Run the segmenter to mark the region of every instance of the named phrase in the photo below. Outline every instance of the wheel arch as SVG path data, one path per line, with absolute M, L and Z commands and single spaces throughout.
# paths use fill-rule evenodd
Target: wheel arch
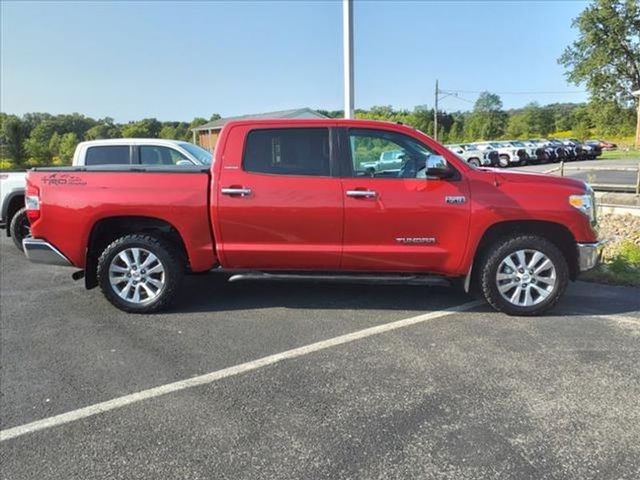
M 570 279 L 575 280 L 579 272 L 578 257 L 575 238 L 569 229 L 565 226 L 556 222 L 540 220 L 514 220 L 495 223 L 485 230 L 474 252 L 472 265 L 465 283 L 465 289 L 469 289 L 471 284 L 475 286 L 479 269 L 479 265 L 488 249 L 499 239 L 517 234 L 532 234 L 542 236 L 556 245 L 567 259 Z
M 112 242 L 123 235 L 139 233 L 150 234 L 155 234 L 168 241 L 175 247 L 184 259 L 186 268 L 189 261 L 188 252 L 183 239 L 177 228 L 166 220 L 154 217 L 136 216 L 116 216 L 99 219 L 92 227 L 87 244 L 84 279 L 86 289 L 97 287 L 97 261 L 102 251 Z
M 4 219 L 7 226 L 6 231 L 6 235 L 10 237 L 11 236 L 9 226 L 13 217 L 17 211 L 24 206 L 25 189 L 19 189 L 8 193 L 3 203 L 2 210 L 2 218 Z

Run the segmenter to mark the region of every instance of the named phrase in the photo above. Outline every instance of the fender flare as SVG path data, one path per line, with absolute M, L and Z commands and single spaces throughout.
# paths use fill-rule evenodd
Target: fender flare
M 9 211 L 9 207 L 14 199 L 17 197 L 24 197 L 25 193 L 25 188 L 17 188 L 17 189 L 10 191 L 5 197 L 2 204 L 0 219 L 1 217 L 6 224 L 7 228 L 7 236 L 10 236 L 9 230 L 8 226 L 9 226 L 11 220 L 8 216 Z

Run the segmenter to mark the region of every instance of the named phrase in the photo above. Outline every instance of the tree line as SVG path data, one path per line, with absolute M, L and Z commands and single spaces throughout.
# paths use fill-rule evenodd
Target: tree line
M 518 109 L 504 110 L 500 97 L 496 93 L 482 92 L 471 111 L 438 112 L 438 139 L 443 143 L 458 143 L 500 139 L 522 139 L 549 136 L 556 133 L 577 137 L 582 140 L 592 136 L 613 137 L 618 138 L 632 135 L 635 127 L 635 113 L 633 107 L 623 105 L 614 101 L 594 101 L 587 103 L 555 103 L 542 106 L 534 102 Z M 390 106 L 377 106 L 367 110 L 355 110 L 356 118 L 401 122 L 418 129 L 430 135 L 434 134 L 434 110 L 425 106 L 417 106 L 413 110 L 403 109 L 397 110 Z M 343 116 L 343 110 L 325 111 L 319 111 L 330 117 L 339 118 Z
M 484 91 L 479 97 L 471 111 L 439 112 L 438 117 L 439 132 L 438 137 L 442 143 L 456 143 L 509 138 L 545 137 L 558 132 L 571 132 L 572 136 L 584 139 L 590 136 L 617 137 L 632 135 L 635 127 L 635 113 L 633 108 L 622 106 L 617 102 L 595 101 L 588 103 L 558 103 L 541 106 L 533 102 L 520 109 L 504 110 L 499 95 Z M 214 114 L 208 119 L 197 117 L 190 122 L 172 121 L 162 121 L 152 118 L 122 124 L 114 122 L 113 118 L 94 119 L 77 113 L 58 115 L 43 113 L 28 113 L 22 116 L 0 113 L 0 157 L 11 162 L 12 167 L 51 165 L 63 165 L 71 162 L 76 145 L 83 140 L 119 138 L 161 138 L 191 141 L 192 137 L 191 129 L 212 120 L 219 119 L 220 115 Z M 395 109 L 391 106 L 375 106 L 370 109 L 360 109 L 356 111 L 356 118 L 401 122 L 432 135 L 434 123 L 433 109 L 420 105 L 412 109 Z M 318 110 L 327 117 L 338 118 L 344 116 L 341 110 Z
M 56 115 L 45 113 L 28 113 L 20 116 L 0 112 L 0 159 L 11 163 L 12 167 L 70 164 L 76 147 L 79 141 L 118 138 L 159 138 L 183 140 L 192 140 L 191 129 L 212 120 L 221 118 L 218 114 L 213 114 L 209 120 L 199 117 L 194 118 L 191 122 L 171 121 L 162 122 L 154 118 L 149 118 L 123 124 L 117 123 L 111 118 L 95 119 L 77 113 Z

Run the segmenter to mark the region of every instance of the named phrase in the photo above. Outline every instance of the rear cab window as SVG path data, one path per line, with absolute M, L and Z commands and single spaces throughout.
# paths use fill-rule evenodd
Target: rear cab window
M 247 172 L 281 175 L 304 176 L 331 176 L 330 159 L 330 137 L 328 128 L 282 128 L 280 129 L 265 129 L 253 130 L 248 133 L 246 140 L 242 163 L 243 170 Z

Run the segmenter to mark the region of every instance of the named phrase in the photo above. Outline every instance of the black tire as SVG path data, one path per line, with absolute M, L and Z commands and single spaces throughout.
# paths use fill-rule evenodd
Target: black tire
M 479 159 L 475 158 L 472 158 L 468 160 L 468 162 L 469 164 L 475 167 L 480 167 L 481 164 Z
M 180 251 L 171 243 L 154 235 L 140 234 L 130 234 L 117 239 L 107 246 L 98 259 L 97 270 L 97 277 L 98 283 L 105 297 L 115 306 L 121 310 L 132 313 L 151 313 L 160 311 L 167 308 L 171 304 L 180 285 L 184 273 L 185 261 Z M 158 289 L 157 296 L 150 300 L 143 300 L 138 302 L 130 301 L 118 295 L 110 281 L 109 270 L 116 256 L 131 248 L 141 248 L 156 256 L 163 269 L 162 280 L 163 286 Z
M 567 262 L 564 256 L 557 246 L 545 238 L 537 235 L 517 234 L 500 239 L 484 256 L 480 262 L 480 289 L 487 302 L 495 309 L 509 315 L 530 316 L 540 315 L 556 305 L 566 290 L 569 278 L 569 274 Z M 521 250 L 531 250 L 539 252 L 546 256 L 555 269 L 555 284 L 548 296 L 536 304 L 529 306 L 520 306 L 510 302 L 500 292 L 498 286 L 498 269 L 503 260 Z M 517 284 L 517 289 L 521 286 Z M 519 294 L 518 299 L 522 298 Z
M 22 241 L 26 238 L 30 236 L 30 225 L 25 208 L 22 208 L 16 212 L 12 218 L 9 231 L 15 245 L 20 251 L 23 251 Z
M 503 154 L 499 156 L 498 164 L 501 168 L 505 168 L 509 166 L 509 156 L 505 154 Z

